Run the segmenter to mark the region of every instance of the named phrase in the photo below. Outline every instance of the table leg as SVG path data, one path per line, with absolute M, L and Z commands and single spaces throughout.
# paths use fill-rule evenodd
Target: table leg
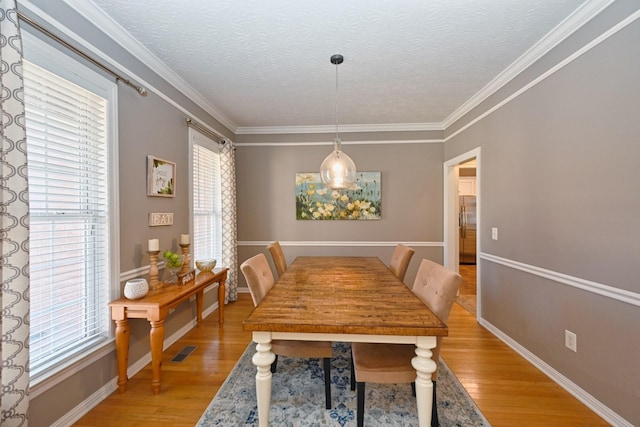
M 223 323 L 224 321 L 224 306 L 226 294 L 225 287 L 226 287 L 225 282 L 225 280 L 220 280 L 218 289 L 218 293 L 219 315 L 219 323 Z
M 120 320 L 116 320 L 116 327 L 115 336 L 118 366 L 118 383 L 119 393 L 123 393 L 126 392 L 128 379 L 127 375 L 128 363 L 128 356 L 130 337 L 130 330 L 127 318 Z
M 253 332 L 253 341 L 257 343 L 256 348 L 257 352 L 252 359 L 253 364 L 257 367 L 256 382 L 256 392 L 258 411 L 259 427 L 269 427 L 269 422 L 270 400 L 271 394 L 272 380 L 271 365 L 275 360 L 275 356 L 271 351 L 271 337 L 269 332 Z
M 197 319 L 197 323 L 200 324 L 202 322 L 203 302 L 203 298 L 204 292 L 203 290 L 199 290 L 196 294 L 196 307 L 197 311 L 196 315 Z
M 151 326 L 150 335 L 150 340 L 152 359 L 152 386 L 153 394 L 156 395 L 160 393 L 161 373 L 161 369 L 164 335 L 164 320 L 157 321 L 150 321 Z
M 436 337 L 419 337 L 416 346 L 416 356 L 412 360 L 412 366 L 416 369 L 417 377 L 415 382 L 417 407 L 418 411 L 418 421 L 420 427 L 427 427 L 431 426 L 431 420 L 433 392 L 433 384 L 431 378 L 432 374 L 437 368 L 436 363 L 431 359 L 432 355 L 431 349 L 436 346 Z

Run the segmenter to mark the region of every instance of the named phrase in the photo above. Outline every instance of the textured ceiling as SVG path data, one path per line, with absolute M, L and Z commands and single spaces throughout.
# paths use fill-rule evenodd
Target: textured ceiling
M 339 69 L 339 124 L 376 125 L 406 123 L 441 123 L 580 6 L 584 0 L 294 0 L 91 0 L 103 11 L 225 116 L 236 127 L 335 125 L 336 69 L 328 60 L 335 52 L 344 55 L 345 60 Z

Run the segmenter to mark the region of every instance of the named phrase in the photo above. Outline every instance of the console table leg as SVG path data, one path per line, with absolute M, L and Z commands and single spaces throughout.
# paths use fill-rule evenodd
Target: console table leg
M 150 340 L 152 359 L 152 384 L 153 394 L 156 395 L 160 393 L 161 373 L 161 369 L 164 335 L 164 320 L 157 321 L 151 321 Z
M 128 355 L 130 336 L 130 331 L 127 318 L 120 320 L 116 320 L 116 334 L 115 338 L 118 364 L 118 383 L 119 393 L 123 393 L 126 392 L 128 378 L 127 374 L 128 362 Z
M 196 320 L 199 325 L 202 321 L 203 304 L 204 292 L 205 291 L 201 290 L 196 293 Z
M 219 316 L 219 323 L 223 323 L 224 321 L 224 307 L 226 294 L 225 287 L 225 280 L 220 280 L 218 290 L 218 294 Z

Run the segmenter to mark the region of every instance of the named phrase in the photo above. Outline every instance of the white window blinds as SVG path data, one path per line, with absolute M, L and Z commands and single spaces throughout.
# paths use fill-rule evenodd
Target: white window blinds
M 214 142 L 198 133 L 192 131 L 192 153 L 193 209 L 193 237 L 192 250 L 194 260 L 209 258 L 220 260 L 222 249 L 222 217 L 220 171 L 220 159 Z
M 109 260 L 108 179 L 107 100 L 102 97 L 25 60 L 24 67 L 30 214 L 30 263 L 31 287 L 30 369 L 32 377 L 76 355 L 98 341 L 108 340 Z

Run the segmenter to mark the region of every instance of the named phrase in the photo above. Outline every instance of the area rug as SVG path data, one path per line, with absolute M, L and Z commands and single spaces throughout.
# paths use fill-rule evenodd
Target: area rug
M 471 314 L 476 315 L 477 295 L 460 295 L 456 297 L 456 302 L 464 309 Z
M 356 392 L 350 390 L 350 346 L 345 343 L 335 343 L 331 369 L 332 409 L 325 409 L 323 371 L 320 360 L 279 357 L 277 371 L 273 376 L 270 418 L 270 426 L 356 426 Z M 199 420 L 197 426 L 249 426 L 258 425 L 255 383 L 256 368 L 250 360 L 255 352 L 255 344 L 251 343 Z M 366 389 L 364 425 L 369 427 L 384 426 L 418 426 L 416 403 L 409 384 L 367 384 Z M 437 396 L 438 415 L 441 427 L 491 426 L 442 359 L 438 367 Z

